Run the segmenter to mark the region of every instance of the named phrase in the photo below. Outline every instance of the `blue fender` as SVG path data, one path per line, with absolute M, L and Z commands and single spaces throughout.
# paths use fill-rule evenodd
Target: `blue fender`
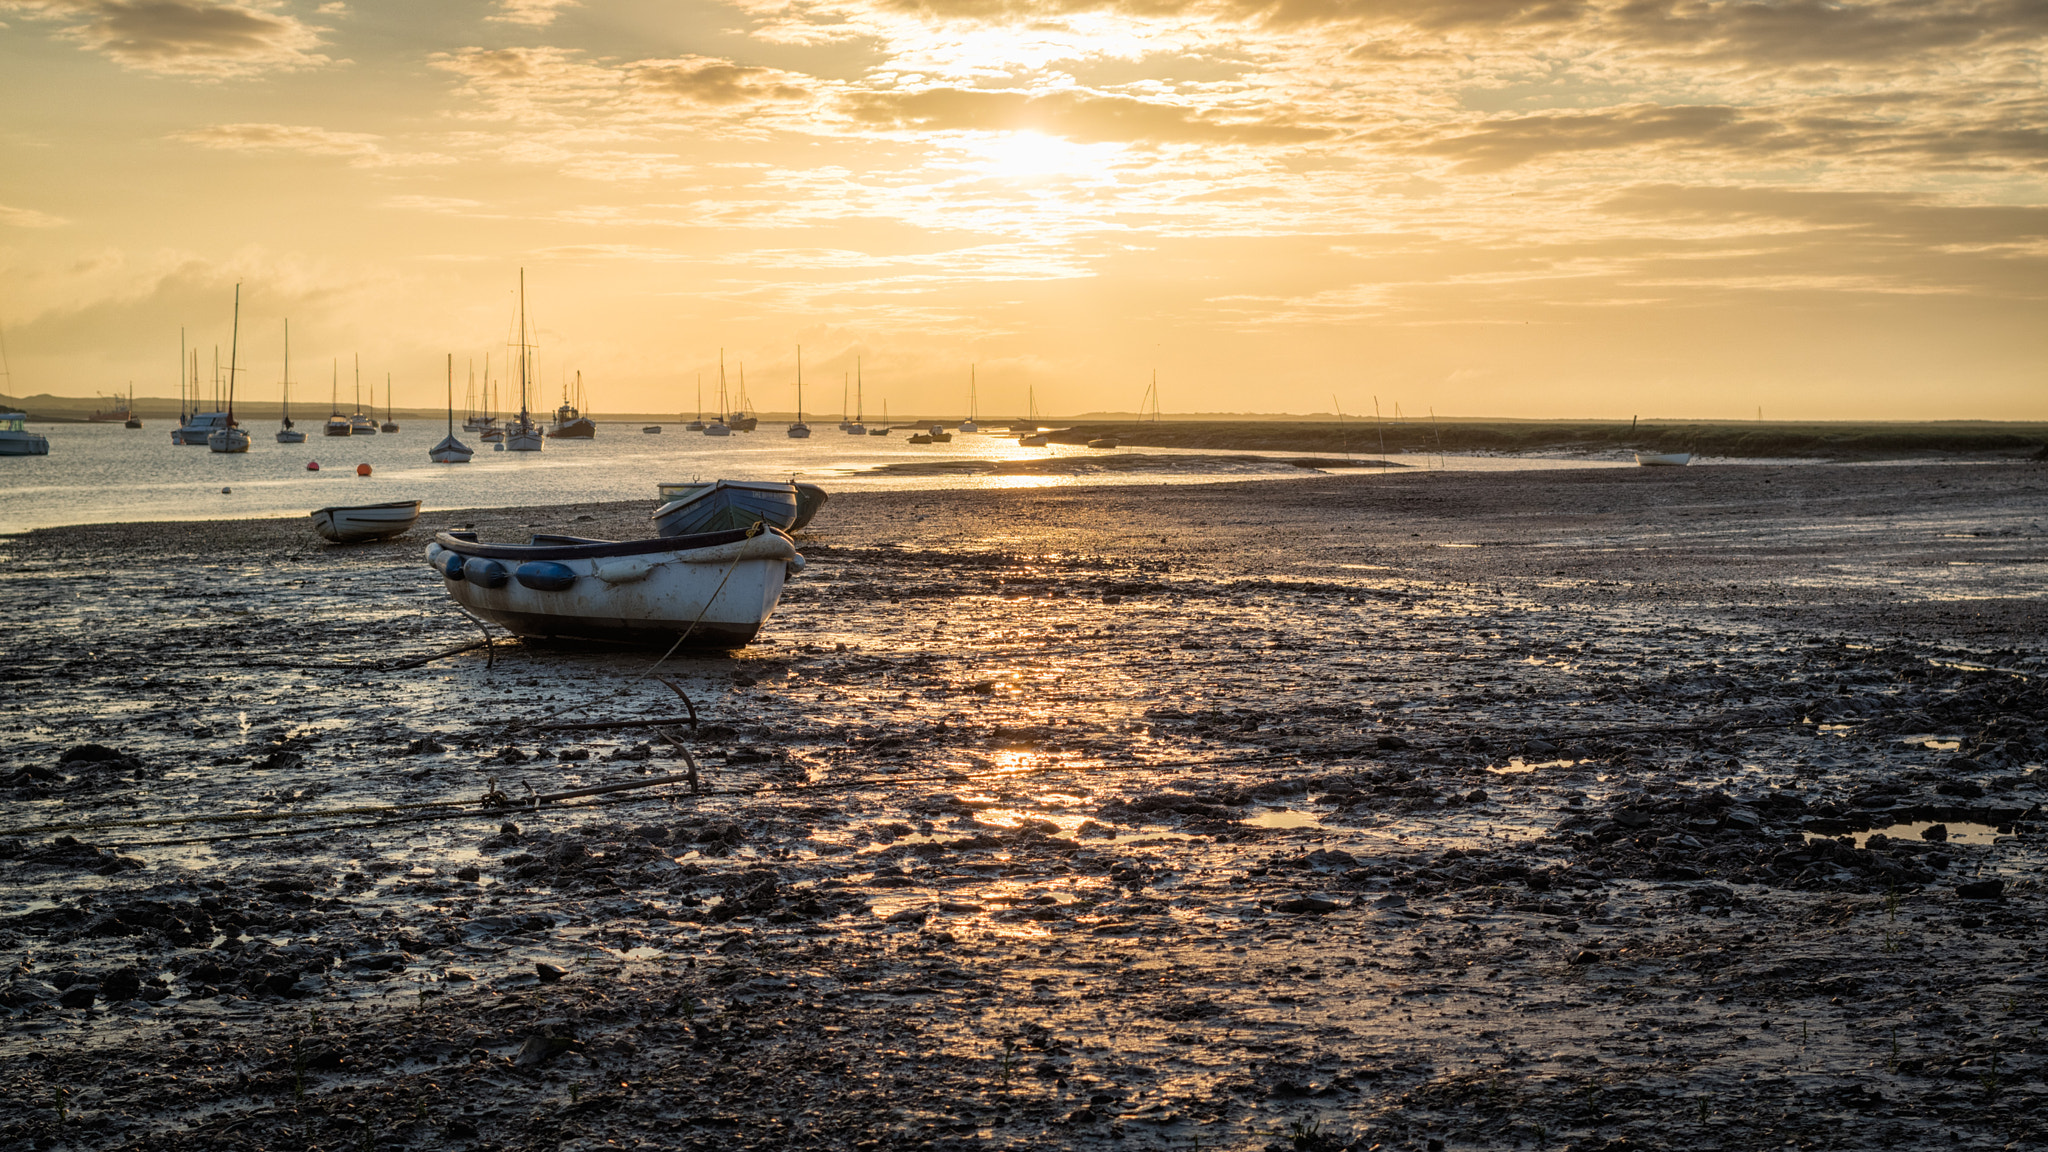
M 531 589 L 543 591 L 561 591 L 570 588 L 577 579 L 576 573 L 566 565 L 550 561 L 528 561 L 518 566 L 515 576 L 521 584 Z
M 465 575 L 465 557 L 459 553 L 451 551 L 444 551 L 441 559 L 441 572 L 447 580 L 463 580 Z
M 488 589 L 503 588 L 510 580 L 511 576 L 504 565 L 495 560 L 479 557 L 470 557 L 465 560 L 462 567 L 463 576 L 467 581 Z

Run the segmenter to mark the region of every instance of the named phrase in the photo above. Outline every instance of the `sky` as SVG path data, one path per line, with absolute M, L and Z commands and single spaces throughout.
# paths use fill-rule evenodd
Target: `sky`
M 720 357 L 762 411 L 793 408 L 800 347 L 807 412 L 837 413 L 844 376 L 859 370 L 867 412 L 961 413 L 973 378 L 983 417 L 1137 410 L 1155 373 L 1163 410 L 1471 416 L 1764 419 L 2048 419 L 2048 5 L 2039 0 L 985 0 L 245 0 L 0 0 L 0 299 L 12 393 L 177 395 L 180 344 L 225 358 L 239 282 L 241 387 L 275 394 L 288 322 L 294 394 L 392 373 L 400 405 L 435 403 L 452 353 L 458 403 L 472 371 L 503 377 L 524 268 L 539 407 L 580 371 L 590 409 L 690 413 L 700 377 L 715 408 Z

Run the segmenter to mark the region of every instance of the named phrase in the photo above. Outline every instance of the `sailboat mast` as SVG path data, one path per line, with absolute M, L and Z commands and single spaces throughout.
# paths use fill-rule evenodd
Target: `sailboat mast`
M 284 322 L 283 335 L 284 339 L 283 350 L 283 401 L 282 424 L 287 430 L 292 427 L 289 411 L 289 333 L 288 318 Z
M 187 386 L 185 378 L 186 346 L 186 330 L 181 326 L 180 335 L 181 344 L 179 373 L 180 379 L 180 404 L 181 408 L 180 421 L 181 426 L 190 422 L 186 404 Z
M 801 345 L 796 345 L 796 376 L 797 398 L 797 423 L 802 424 L 802 398 L 801 391 L 802 387 L 801 366 Z
M 451 438 L 453 431 L 452 412 L 452 352 L 447 355 L 447 412 L 448 434 Z
M 521 399 L 520 422 L 523 428 L 527 423 L 528 352 L 527 341 L 525 297 L 523 267 L 520 271 L 520 314 L 519 325 L 520 347 L 520 377 Z
M 233 402 L 235 381 L 234 377 L 237 370 L 239 309 L 239 283 L 235 288 L 233 323 L 231 329 L 231 359 L 228 383 L 227 425 L 230 429 L 236 426 L 233 413 Z

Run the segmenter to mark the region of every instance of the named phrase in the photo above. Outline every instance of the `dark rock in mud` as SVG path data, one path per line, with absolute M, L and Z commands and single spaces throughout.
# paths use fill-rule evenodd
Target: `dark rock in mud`
M 1337 911 L 1342 905 L 1340 901 L 1332 897 L 1323 895 L 1307 895 L 1278 902 L 1275 907 L 1279 912 L 1321 915 Z
M 537 978 L 544 983 L 551 983 L 561 981 L 567 974 L 567 970 L 553 964 L 543 961 L 536 961 L 534 966 Z
M 100 766 L 106 766 L 133 771 L 143 766 L 139 758 L 102 745 L 89 743 L 76 746 L 68 750 L 59 757 L 57 764 L 77 770 Z
M 0 860 L 10 859 L 38 866 L 89 871 L 105 876 L 146 867 L 142 860 L 120 855 L 110 849 L 99 849 L 65 834 L 41 846 L 29 846 L 20 841 L 0 840 Z
M 1957 896 L 1967 900 L 1992 901 L 2000 900 L 2006 886 L 2004 880 L 1997 878 L 1956 885 Z

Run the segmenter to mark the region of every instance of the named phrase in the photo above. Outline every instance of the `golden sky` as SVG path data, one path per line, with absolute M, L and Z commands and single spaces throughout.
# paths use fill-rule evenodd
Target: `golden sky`
M 811 412 L 836 413 L 840 379 L 861 359 L 870 411 L 954 413 L 977 364 L 983 415 L 1021 414 L 1030 387 L 1042 412 L 1135 410 L 1155 367 L 1167 411 L 1390 412 L 1529 416 L 2048 419 L 2047 7 L 2038 0 L 875 0 L 0 1 L 0 312 L 14 371 L 11 392 L 175 394 L 179 327 L 202 349 L 226 342 L 232 284 L 243 283 L 245 387 L 275 391 L 282 318 L 291 319 L 294 378 L 317 394 L 334 357 L 398 379 L 400 404 L 434 402 L 444 355 L 502 365 L 519 267 L 526 268 L 545 396 L 580 369 L 596 410 L 692 411 L 696 374 L 744 361 L 757 407 L 788 409 L 800 343 Z

